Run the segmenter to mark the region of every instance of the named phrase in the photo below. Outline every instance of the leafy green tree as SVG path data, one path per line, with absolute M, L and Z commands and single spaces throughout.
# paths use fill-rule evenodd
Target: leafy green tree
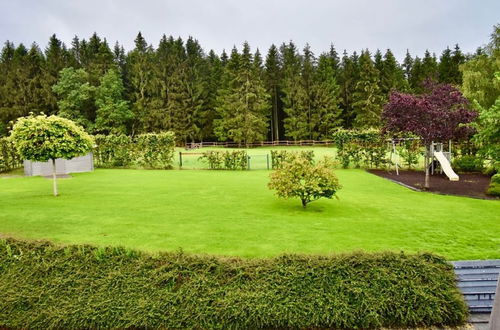
M 500 84 L 495 77 L 496 72 L 500 72 L 500 25 L 496 25 L 489 44 L 485 48 L 485 49 L 468 61 L 459 67 L 463 75 L 463 81 L 462 90 L 464 94 L 468 99 L 477 101 L 482 109 L 487 109 L 494 105 L 500 92 Z
M 88 81 L 88 75 L 84 69 L 75 69 L 70 67 L 61 70 L 59 81 L 52 88 L 59 98 L 58 104 L 59 110 L 58 115 L 70 119 L 87 128 L 90 128 L 92 124 L 91 118 L 89 118 L 87 109 L 92 106 L 95 89 Z
M 487 157 L 492 160 L 497 171 L 500 171 L 500 93 L 493 105 L 485 109 L 476 101 L 476 107 L 480 112 L 476 127 L 478 132 L 473 139 L 481 145 L 481 152 Z M 496 72 L 495 78 L 498 84 L 500 84 L 500 72 Z
M 364 128 L 377 127 L 381 125 L 380 115 L 381 115 L 385 98 L 379 86 L 380 84 L 380 80 L 378 72 L 374 66 L 373 62 L 371 59 L 370 54 L 368 50 L 363 51 L 359 59 L 360 67 L 360 77 L 357 83 L 353 95 L 353 112 L 355 113 L 354 126 L 357 128 Z
M 335 195 L 341 187 L 332 167 L 332 162 L 326 158 L 315 164 L 309 160 L 303 157 L 295 157 L 281 165 L 283 166 L 270 174 L 270 181 L 268 184 L 269 189 L 276 190 L 277 197 L 286 198 L 299 198 L 304 208 L 311 202 L 323 198 L 327 198 L 338 197 Z
M 119 72 L 115 69 L 111 69 L 102 77 L 101 77 L 99 86 L 96 90 L 96 98 L 95 100 L 97 108 L 94 130 L 98 133 L 125 134 L 126 132 L 126 125 L 129 120 L 133 118 L 133 114 L 129 108 L 128 102 L 123 99 L 124 87 Z
M 17 120 L 12 129 L 10 137 L 22 158 L 34 161 L 45 162 L 51 160 L 53 168 L 53 192 L 54 196 L 58 195 L 56 176 L 56 165 L 55 160 L 58 158 L 69 159 L 86 154 L 92 149 L 93 141 L 91 137 L 86 133 L 82 127 L 78 126 L 70 120 L 53 115 L 48 117 L 46 115 L 30 116 L 26 117 L 22 117 Z

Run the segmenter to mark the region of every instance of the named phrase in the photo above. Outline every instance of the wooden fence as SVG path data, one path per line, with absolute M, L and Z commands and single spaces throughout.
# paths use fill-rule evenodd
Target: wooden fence
M 208 147 L 226 147 L 230 148 L 251 147 L 277 146 L 332 146 L 335 142 L 332 140 L 324 140 L 320 141 L 316 140 L 300 140 L 296 141 L 284 140 L 278 141 L 263 141 L 245 144 L 246 143 L 226 142 L 205 142 L 189 143 L 185 145 L 186 149 L 192 149 Z

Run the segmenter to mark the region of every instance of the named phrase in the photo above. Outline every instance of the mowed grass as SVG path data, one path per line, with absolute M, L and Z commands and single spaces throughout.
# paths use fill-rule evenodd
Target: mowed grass
M 306 210 L 302 208 L 299 201 L 278 199 L 267 187 L 269 171 L 139 170 L 99 169 L 92 173 L 74 174 L 72 178 L 59 180 L 60 197 L 51 197 L 51 181 L 40 177 L 22 178 L 0 178 L 0 234 L 21 238 L 49 239 L 59 243 L 90 243 L 100 245 L 118 245 L 152 251 L 181 249 L 188 252 L 249 257 L 273 256 L 284 253 L 306 253 L 325 254 L 357 250 L 374 251 L 386 250 L 412 252 L 431 251 L 453 260 L 500 258 L 500 202 L 415 192 L 361 170 L 337 170 L 337 176 L 344 187 L 339 193 L 339 200 L 324 199 L 311 203 Z

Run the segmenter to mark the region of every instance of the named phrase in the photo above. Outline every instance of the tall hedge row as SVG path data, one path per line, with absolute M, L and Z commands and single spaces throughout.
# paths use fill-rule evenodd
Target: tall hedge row
M 128 167 L 135 166 L 147 168 L 167 169 L 172 167 L 174 154 L 175 142 L 175 135 L 171 132 L 165 132 L 161 133 L 151 133 L 143 134 L 133 137 L 122 135 L 96 135 L 95 140 L 96 144 L 94 152 L 95 162 L 98 167 Z
M 442 258 L 429 254 L 409 255 L 401 253 L 353 254 L 330 256 L 310 256 L 290 255 L 265 259 L 246 259 L 191 255 L 179 252 L 152 255 L 122 248 L 79 246 L 58 247 L 46 242 L 27 242 L 10 239 L 0 240 L 0 327 L 15 328 L 230 328 L 362 328 L 403 327 L 463 324 L 467 318 L 467 308 L 455 284 L 455 277 L 451 266 Z
M 20 156 L 14 146 L 12 142 L 7 138 L 0 138 L 0 172 L 9 171 L 18 168 L 22 166 L 22 160 Z

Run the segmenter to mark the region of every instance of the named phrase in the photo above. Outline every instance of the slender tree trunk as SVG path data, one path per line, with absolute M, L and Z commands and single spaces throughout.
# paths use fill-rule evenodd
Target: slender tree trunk
M 53 175 L 52 173 L 53 181 L 53 192 L 54 196 L 58 196 L 57 184 L 56 175 L 56 160 L 54 159 L 52 159 L 52 163 Z
M 301 199 L 303 209 L 304 208 L 306 208 L 308 201 L 305 199 Z
M 274 140 L 279 140 L 279 136 L 278 117 L 278 108 L 277 89 L 275 85 L 274 87 L 273 113 L 274 129 Z
M 429 154 L 427 148 L 428 147 L 426 147 L 425 162 L 424 160 L 425 166 L 425 182 L 424 186 L 426 190 L 427 189 L 429 188 L 429 179 L 430 175 L 429 170 Z

